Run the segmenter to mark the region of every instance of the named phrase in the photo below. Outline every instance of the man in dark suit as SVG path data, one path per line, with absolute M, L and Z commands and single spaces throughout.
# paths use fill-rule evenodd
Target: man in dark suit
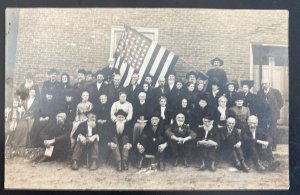
M 229 117 L 226 123 L 226 127 L 221 128 L 220 133 L 221 142 L 219 147 L 220 153 L 225 160 L 233 160 L 235 167 L 244 171 L 247 172 L 249 171 L 249 167 L 246 165 L 241 145 L 242 145 L 242 140 L 241 129 L 239 129 L 235 128 L 235 119 L 231 117 Z
M 59 111 L 56 116 L 56 119 L 55 119 L 48 123 L 48 124 L 41 132 L 40 136 L 44 146 L 45 147 L 47 148 L 53 146 L 53 151 L 51 156 L 45 156 L 38 162 L 42 162 L 46 160 L 55 160 L 57 159 L 66 160 L 70 147 L 70 132 L 72 128 L 70 124 L 66 122 L 66 113 L 63 111 Z
M 176 122 L 166 129 L 166 134 L 169 139 L 170 146 L 172 150 L 175 157 L 174 160 L 173 166 L 178 166 L 178 164 L 179 158 L 183 157 L 185 167 L 189 167 L 189 162 L 188 162 L 193 144 L 192 140 L 196 138 L 196 136 L 195 132 L 191 129 L 189 125 L 184 124 L 185 120 L 184 114 L 180 113 L 176 115 Z
M 46 96 L 46 91 L 52 91 L 53 93 L 54 99 L 58 98 L 57 97 L 58 90 L 60 86 L 59 80 L 58 82 L 57 77 L 59 73 L 55 68 L 51 68 L 47 73 L 49 80 L 44 81 L 43 86 L 42 84 L 41 95 L 41 99 Z
M 108 86 L 104 81 L 104 76 L 102 72 L 101 71 L 97 71 L 95 74 L 96 78 L 97 81 L 91 84 L 88 90 L 90 94 L 90 99 L 93 104 L 94 105 L 99 102 L 99 99 L 100 95 L 105 94 L 107 95 L 108 93 Z
M 88 117 L 87 121 L 80 124 L 77 129 L 72 136 L 72 138 L 76 140 L 75 147 L 73 151 L 72 158 L 73 162 L 71 168 L 74 170 L 78 170 L 79 166 L 79 162 L 82 156 L 84 150 L 87 154 L 87 161 L 89 161 L 88 153 L 89 154 L 91 154 L 92 163 L 90 167 L 89 166 L 90 170 L 96 170 L 97 168 L 97 162 L 99 154 L 99 150 L 98 145 L 100 139 L 99 138 L 99 130 L 96 121 L 96 116 L 94 113 L 90 113 L 86 116 Z
M 86 71 L 83 69 L 79 69 L 78 72 L 78 82 L 74 84 L 73 88 L 74 90 L 74 95 L 75 103 L 78 104 L 81 100 L 81 95 L 84 90 L 86 90 L 87 86 L 86 77 Z
M 175 108 L 177 105 L 177 92 L 175 83 L 176 77 L 176 73 L 174 72 L 172 72 L 167 75 L 167 83 L 165 87 L 166 91 L 166 96 L 168 100 L 168 104 L 170 108 Z
M 280 118 L 280 111 L 283 106 L 283 101 L 282 96 L 279 90 L 270 87 L 270 81 L 268 80 L 263 80 L 262 83 L 263 86 L 261 90 L 259 90 L 257 94 L 258 112 L 258 117 L 260 120 L 260 126 L 265 129 L 269 128 L 272 136 L 273 141 L 272 144 L 272 150 L 276 151 L 277 143 L 277 122 Z
M 213 109 L 217 109 L 218 105 L 218 101 L 219 99 L 223 94 L 223 93 L 220 88 L 221 85 L 217 82 L 212 82 L 211 85 L 211 91 L 209 91 L 209 96 L 208 98 L 210 102 L 210 104 Z
M 155 155 L 155 156 L 159 161 L 159 169 L 162 171 L 166 170 L 165 169 L 165 161 L 164 163 L 165 150 L 167 146 L 167 141 L 164 127 L 160 123 L 160 117 L 158 113 L 154 113 L 151 117 L 150 121 L 146 125 L 139 141 L 137 144 L 137 149 L 139 154 L 138 169 L 141 169 L 143 160 L 144 159 L 146 154 L 151 155 Z
M 108 97 L 109 103 L 113 104 L 112 103 L 119 100 L 119 93 L 122 91 L 124 91 L 124 89 L 121 85 L 120 83 L 121 81 L 121 76 L 119 74 L 115 74 L 113 78 L 113 82 L 112 83 L 108 85 Z
M 227 81 L 227 76 L 226 72 L 222 69 L 221 70 L 221 66 L 223 66 L 224 62 L 219 58 L 218 57 L 211 60 L 211 65 L 215 67 L 207 71 L 208 78 L 209 76 L 207 87 L 207 92 L 210 92 L 212 88 L 212 83 L 215 82 L 220 86 L 220 89 L 223 93 L 225 90 L 225 86 L 228 80 Z
M 237 92 L 237 91 L 239 88 L 238 82 L 235 80 L 231 80 L 233 81 L 229 81 L 226 85 L 226 89 L 225 96 L 227 99 L 227 107 L 228 109 L 235 106 L 235 100 Z
M 101 70 L 104 76 L 104 80 L 109 84 L 111 84 L 115 74 L 117 73 L 117 69 L 115 68 L 114 67 L 115 63 L 115 59 L 113 58 L 109 58 L 108 61 L 108 65 Z
M 140 85 L 138 83 L 139 77 L 138 73 L 135 73 L 132 75 L 131 82 L 126 88 L 125 86 L 125 91 L 127 95 L 127 99 L 130 103 L 134 104 L 138 102 L 138 95 L 141 90 Z
M 244 101 L 243 106 L 248 107 L 250 110 L 250 114 L 253 115 L 257 115 L 257 107 L 256 109 L 257 103 L 257 96 L 250 91 L 251 89 L 254 85 L 254 81 L 252 80 L 243 80 L 241 81 L 241 85 L 244 95 Z
M 253 161 L 255 166 L 256 166 L 257 171 L 261 172 L 266 170 L 266 167 L 261 164 L 260 161 L 265 161 L 268 163 L 267 165 L 270 170 L 275 170 L 280 164 L 280 162 L 275 160 L 272 153 L 271 147 L 272 143 L 272 139 L 267 130 L 265 129 L 257 128 L 258 123 L 258 119 L 255 115 L 251 115 L 248 120 L 248 126 L 242 132 L 242 141 L 243 145 L 242 146 L 246 157 L 248 157 Z
M 159 104 L 156 108 L 155 106 L 154 112 L 156 112 L 160 114 L 161 119 L 161 123 L 165 126 L 169 126 L 171 122 L 172 117 L 173 119 L 173 115 L 172 111 L 169 107 L 167 103 L 167 98 L 165 96 L 161 96 L 159 99 Z
M 219 130 L 213 125 L 214 121 L 211 114 L 208 114 L 203 117 L 203 127 L 198 128 L 196 131 L 197 134 L 196 141 L 200 158 L 200 166 L 199 170 L 204 170 L 208 168 L 208 164 L 211 171 L 216 171 L 215 161 L 216 159 L 216 151 L 220 143 L 220 141 Z
M 156 105 L 159 104 L 159 98 L 162 96 L 166 96 L 166 94 L 165 79 L 163 78 L 159 78 L 158 81 L 159 86 L 153 89 L 152 97 L 153 98 L 149 99 L 149 103 L 152 104 Z

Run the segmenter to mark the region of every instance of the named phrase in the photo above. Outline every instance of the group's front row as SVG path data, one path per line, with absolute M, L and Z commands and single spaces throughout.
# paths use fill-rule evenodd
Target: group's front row
M 49 149 L 52 145 L 53 151 L 51 157 L 44 157 L 39 161 L 43 161 L 47 158 L 49 159 L 66 158 L 70 152 L 72 161 L 71 166 L 72 170 L 78 170 L 81 164 L 87 164 L 90 170 L 95 170 L 98 166 L 99 154 L 104 155 L 106 160 L 113 158 L 117 171 L 128 170 L 129 160 L 141 170 L 146 158 L 151 157 L 157 159 L 159 171 L 165 170 L 165 156 L 171 155 L 173 162 L 173 166 L 177 166 L 181 159 L 185 167 L 189 167 L 191 156 L 196 157 L 199 162 L 199 170 L 203 170 L 208 169 L 212 171 L 216 171 L 216 160 L 229 160 L 237 168 L 246 172 L 250 170 L 246 162 L 252 162 L 257 171 L 274 170 L 278 167 L 280 163 L 274 159 L 271 148 L 271 137 L 267 129 L 262 129 L 258 128 L 258 121 L 257 117 L 253 115 L 248 118 L 248 124 L 241 129 L 235 127 L 236 122 L 235 118 L 231 117 L 227 118 L 226 125 L 221 128 L 215 127 L 213 117 L 208 114 L 203 117 L 203 124 L 193 129 L 187 124 L 185 124 L 185 115 L 181 113 L 176 114 L 175 121 L 170 125 L 166 126 L 162 124 L 159 113 L 153 113 L 143 128 L 136 136 L 135 140 L 132 142 L 133 131 L 133 127 L 126 121 L 127 113 L 120 108 L 115 114 L 115 121 L 112 123 L 107 123 L 99 124 L 94 113 L 87 114 L 87 121 L 80 123 L 75 132 L 70 131 L 71 127 L 66 123 L 66 115 L 63 111 L 58 113 L 55 120 L 47 125 L 41 133 L 41 137 L 45 147 Z M 70 144 L 70 135 L 72 139 Z

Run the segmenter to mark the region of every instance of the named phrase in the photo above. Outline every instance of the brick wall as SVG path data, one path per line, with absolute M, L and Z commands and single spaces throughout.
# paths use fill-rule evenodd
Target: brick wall
M 179 62 L 176 69 L 180 76 L 184 75 L 186 71 L 194 67 L 199 67 L 200 70 L 207 71 L 210 67 L 210 60 L 217 56 L 224 60 L 224 68 L 227 72 L 229 79 L 245 79 L 250 78 L 250 43 L 260 43 L 288 45 L 288 11 L 222 10 L 196 9 L 80 9 L 20 9 L 17 41 L 16 60 L 14 71 L 14 87 L 18 86 L 24 79 L 26 72 L 31 71 L 35 75 L 35 79 L 40 85 L 45 78 L 47 70 L 51 67 L 70 73 L 72 82 L 74 82 L 78 68 L 86 68 L 94 71 L 104 66 L 109 56 L 110 46 L 111 26 L 120 26 L 125 25 L 155 28 L 159 28 L 158 42 L 178 54 L 187 64 Z

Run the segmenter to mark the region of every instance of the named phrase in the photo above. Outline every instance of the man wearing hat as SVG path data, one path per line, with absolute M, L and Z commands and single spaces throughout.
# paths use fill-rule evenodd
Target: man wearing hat
M 51 68 L 47 73 L 49 80 L 44 81 L 43 85 L 42 86 L 41 93 L 41 97 L 42 99 L 45 95 L 45 92 L 51 90 L 53 93 L 54 99 L 56 98 L 58 91 L 59 93 L 58 89 L 60 88 L 60 84 L 58 80 L 57 81 L 57 77 L 59 73 L 55 68 Z
M 90 94 L 90 97 L 91 101 L 94 105 L 99 102 L 99 97 L 104 94 L 108 95 L 108 86 L 104 81 L 104 76 L 102 72 L 103 71 L 98 70 L 95 74 L 96 78 L 96 82 L 95 82 L 90 85 L 88 90 Z
M 167 128 L 166 132 L 166 136 L 167 136 L 169 140 L 170 146 L 174 155 L 174 161 L 173 166 L 178 166 L 179 158 L 183 158 L 185 167 L 189 167 L 189 162 L 188 162 L 190 155 L 191 150 L 193 146 L 192 141 L 192 140 L 196 138 L 196 136 L 195 132 L 191 129 L 189 125 L 185 124 L 184 125 L 185 120 L 185 116 L 181 113 L 180 113 L 176 115 L 176 122 Z
M 256 101 L 257 99 L 255 94 L 250 91 L 251 89 L 254 85 L 254 81 L 252 80 L 242 80 L 241 82 L 241 86 L 245 97 L 244 100 L 244 104 L 242 104 L 250 109 L 250 113 L 251 115 L 255 115 L 257 114 L 256 107 L 257 105 Z
M 96 170 L 97 168 L 97 164 L 99 153 L 99 148 L 98 144 L 100 140 L 99 135 L 99 130 L 98 126 L 96 122 L 96 116 L 94 113 L 90 112 L 87 116 L 87 121 L 80 124 L 77 129 L 72 136 L 72 138 L 76 140 L 74 151 L 73 149 L 72 160 L 73 162 L 71 167 L 74 171 L 79 169 L 79 162 L 82 157 L 84 150 L 86 154 L 87 166 L 91 170 Z M 91 160 L 91 166 L 90 163 L 90 158 Z
M 17 95 L 21 97 L 19 98 L 23 101 L 26 100 L 29 96 L 29 91 L 30 89 L 34 89 L 36 93 L 36 96 L 37 100 L 40 100 L 40 92 L 39 87 L 38 85 L 34 83 L 33 76 L 34 75 L 30 72 L 27 72 L 25 76 L 25 82 L 20 85 L 16 92 Z
M 165 150 L 167 146 L 167 141 L 165 133 L 165 130 L 163 126 L 160 122 L 160 117 L 159 113 L 154 113 L 150 118 L 150 120 L 145 127 L 143 131 L 140 139 L 138 143 L 137 144 L 137 149 L 139 154 L 138 169 L 141 169 L 143 160 L 144 159 L 146 154 L 151 155 L 155 155 L 155 156 L 159 161 L 159 169 L 164 172 L 165 166 L 164 158 L 165 154 Z
M 276 89 L 271 87 L 270 82 L 269 80 L 265 79 L 263 80 L 262 81 L 262 89 L 257 92 L 257 104 L 258 102 L 257 110 L 258 116 L 260 120 L 261 127 L 265 129 L 269 129 L 273 139 L 272 144 L 272 150 L 276 150 L 277 144 L 277 122 L 280 118 L 280 111 L 284 104 L 283 103 L 282 95 L 281 95 L 280 91 Z
M 114 124 L 110 130 L 106 132 L 106 137 L 108 138 L 108 142 L 107 144 L 110 149 L 112 152 L 115 162 L 117 171 L 128 170 L 128 159 L 129 151 L 132 147 L 131 140 L 132 134 L 130 128 L 128 128 L 128 124 L 126 119 L 128 115 L 124 110 L 120 109 L 118 111 L 114 113 L 115 121 L 114 119 Z
M 227 76 L 226 72 L 222 69 L 221 70 L 221 66 L 223 66 L 223 60 L 222 60 L 218 57 L 211 60 L 211 65 L 215 68 L 208 70 L 207 74 L 209 78 L 208 80 L 207 91 L 210 92 L 212 87 L 212 83 L 215 82 L 217 82 L 220 87 L 220 90 L 224 92 L 225 90 L 225 84 L 226 84 L 228 80 L 227 81 Z
M 71 122 L 73 122 L 75 118 L 76 114 L 76 110 L 77 106 L 74 100 L 74 93 L 72 89 L 73 88 L 69 88 L 67 89 L 66 89 L 64 94 L 64 98 L 61 104 L 61 107 L 64 108 L 65 112 L 67 116 L 67 117 L 66 121 Z
M 196 84 L 196 82 L 198 74 L 196 71 L 191 71 L 186 74 L 186 78 L 188 82 L 192 82 L 192 83 Z
M 80 98 L 83 91 L 87 89 L 86 75 L 86 71 L 83 69 L 79 69 L 78 72 L 78 79 L 76 83 L 75 83 L 73 87 L 74 89 L 75 102 L 78 103 L 80 102 Z
M 209 95 L 208 96 L 210 103 L 210 104 L 214 110 L 215 109 L 218 107 L 218 101 L 220 97 L 224 94 L 221 90 L 220 87 L 221 86 L 220 83 L 215 80 L 211 84 L 211 91 L 209 91 Z
M 43 158 L 38 162 L 41 162 L 45 160 L 55 160 L 57 159 L 66 160 L 70 147 L 70 141 L 69 137 L 71 129 L 72 128 L 69 123 L 66 123 L 66 117 L 67 119 L 66 113 L 62 110 L 57 112 L 56 117 L 56 118 L 50 121 L 41 132 L 40 136 L 43 144 L 45 148 L 50 150 L 50 147 L 53 147 L 53 151 L 51 155 L 51 152 Z
M 236 80 L 233 80 L 226 83 L 226 91 L 225 96 L 227 99 L 227 107 L 228 109 L 235 106 L 235 100 L 238 88 L 239 88 L 238 83 Z
M 236 119 L 236 127 L 240 129 L 244 129 L 247 124 L 247 120 L 250 115 L 250 111 L 248 107 L 243 106 L 244 100 L 244 96 L 243 92 L 238 92 L 235 99 L 235 106 L 229 109 L 229 111 L 228 116 Z
M 199 170 L 204 170 L 208 168 L 212 171 L 216 171 L 215 161 L 216 159 L 216 151 L 219 145 L 220 141 L 220 139 L 219 130 L 213 125 L 214 121 L 211 114 L 208 114 L 203 117 L 203 127 L 198 128 L 196 131 L 197 135 L 196 140 L 196 144 L 198 149 L 200 160 L 200 165 Z
M 108 65 L 101 70 L 104 76 L 105 81 L 106 81 L 110 84 L 112 81 L 114 76 L 117 72 L 117 70 L 118 69 L 114 68 L 115 63 L 115 59 L 113 58 L 109 58 L 108 61 Z

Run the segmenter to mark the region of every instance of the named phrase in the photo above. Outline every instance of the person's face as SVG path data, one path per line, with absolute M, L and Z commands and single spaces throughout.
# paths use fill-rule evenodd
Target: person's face
M 249 92 L 249 88 L 248 85 L 243 85 L 242 89 L 244 93 L 248 93 Z
M 197 87 L 198 91 L 202 91 L 204 88 L 204 84 L 203 83 L 199 83 Z
M 88 101 L 89 97 L 89 93 L 87 92 L 83 92 L 81 98 L 82 96 L 82 101 Z
M 68 82 L 68 78 L 67 75 L 63 75 L 61 79 L 62 81 L 62 83 L 67 83 Z
M 226 108 L 227 101 L 224 99 L 220 99 L 218 102 L 220 107 L 224 108 L 225 106 Z
M 165 85 L 165 80 L 164 79 L 160 79 L 159 82 L 159 86 L 162 87 Z
M 233 118 L 229 118 L 228 120 L 227 118 L 227 126 L 229 129 L 233 129 L 236 123 L 234 119 Z
M 147 84 L 143 84 L 143 89 L 146 93 L 149 89 L 149 85 Z
M 151 84 L 152 82 L 152 78 L 148 76 L 148 77 L 145 78 L 145 82 Z
M 215 91 L 217 91 L 219 88 L 219 86 L 214 84 L 212 86 L 212 90 Z
M 236 100 L 235 102 L 237 107 L 241 107 L 242 106 L 244 101 L 242 100 Z
M 65 96 L 65 98 L 67 102 L 71 102 L 73 99 L 73 97 L 71 96 Z
M 52 94 L 46 94 L 46 99 L 48 100 L 52 100 L 53 96 Z
M 194 75 L 190 75 L 188 79 L 188 82 L 196 83 L 196 76 Z
M 13 103 L 13 107 L 18 107 L 19 103 L 17 100 L 14 100 Z
M 166 99 L 162 98 L 160 101 L 160 105 L 163 107 L 166 106 L 166 102 L 167 104 Z
M 86 78 L 87 81 L 91 81 L 93 78 L 92 74 L 88 74 Z
M 176 116 L 176 121 L 178 125 L 182 125 L 184 123 L 185 119 L 184 115 L 182 114 L 180 114 Z
M 270 83 L 268 82 L 262 82 L 262 85 L 263 89 L 268 89 L 270 87 Z
M 251 119 L 249 121 L 248 119 L 248 124 L 251 129 L 255 129 L 256 128 L 258 124 L 257 120 Z
M 97 82 L 100 83 L 104 80 L 104 76 L 102 74 L 98 74 L 97 77 Z
M 204 100 L 200 100 L 199 102 L 199 106 L 202 108 L 204 108 L 207 104 L 208 103 Z
M 144 93 L 140 93 L 138 97 L 140 101 L 145 101 L 146 99 L 146 94 Z
M 85 80 L 85 75 L 82 73 L 78 73 L 78 80 L 83 81 L 81 80 Z
M 34 98 L 36 95 L 36 91 L 34 90 L 30 90 L 29 93 L 29 97 Z
M 182 107 L 185 108 L 187 107 L 187 100 L 186 99 L 182 99 Z
M 56 80 L 57 76 L 57 74 L 56 73 L 52 73 L 50 76 L 51 81 L 52 80 Z
M 126 97 L 127 98 L 125 94 L 121 94 L 119 97 L 120 102 L 123 103 L 126 101 Z
M 126 118 L 122 115 L 118 115 L 116 118 L 117 122 L 123 122 L 125 119 Z
M 132 84 L 136 84 L 139 78 L 140 77 L 136 74 L 133 74 L 131 82 Z
M 107 96 L 105 95 L 101 95 L 100 98 L 100 103 L 102 104 L 106 104 L 107 102 Z
M 217 67 L 221 66 L 220 65 L 220 62 L 218 61 L 214 61 L 213 65 Z
M 115 76 L 113 81 L 115 86 L 119 86 L 121 78 L 119 76 Z
M 230 84 L 229 86 L 228 84 L 228 90 L 229 92 L 233 92 L 234 90 L 234 85 Z
M 157 126 L 159 122 L 160 119 L 157 117 L 152 117 L 151 119 L 151 123 L 153 126 Z
M 179 91 L 182 87 L 183 85 L 181 82 L 177 82 L 176 87 Z
M 60 124 L 64 124 L 65 118 L 66 118 L 66 114 L 65 113 L 61 113 L 57 115 L 56 118 L 58 123 Z
M 188 87 L 188 91 L 190 92 L 194 91 L 195 85 L 194 84 L 190 84 Z
M 203 118 L 203 125 L 206 127 L 211 127 L 209 126 L 213 125 L 214 120 L 213 122 L 213 120 L 209 120 L 205 118 Z

